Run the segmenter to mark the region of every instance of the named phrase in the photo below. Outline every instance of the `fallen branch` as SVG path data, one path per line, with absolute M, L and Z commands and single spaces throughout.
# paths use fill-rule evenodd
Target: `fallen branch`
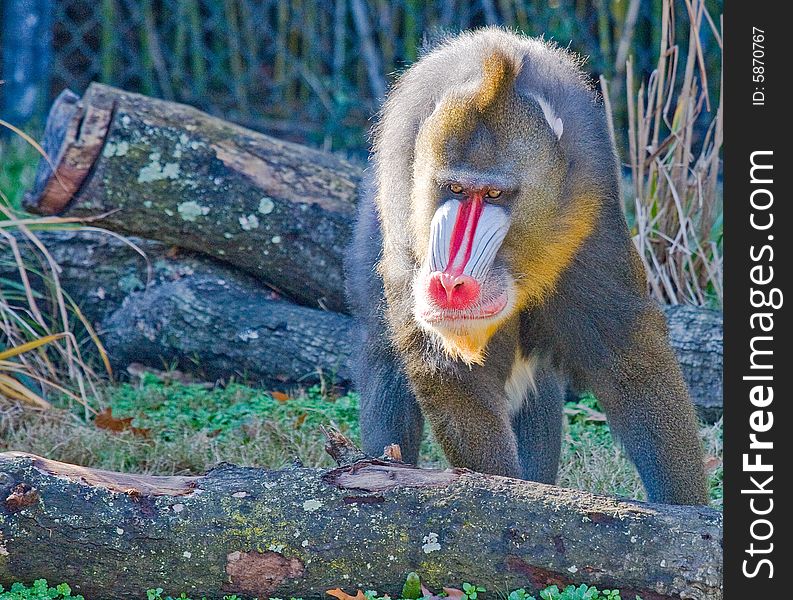
M 656 505 L 623 501 L 562 488 L 457 470 L 421 469 L 396 462 L 367 457 L 328 471 L 300 467 L 278 471 L 222 465 L 200 477 L 137 476 L 83 468 L 19 453 L 0 454 L 0 584 L 45 577 L 52 581 L 68 581 L 76 591 L 96 600 L 138 598 L 147 588 L 164 587 L 167 594 L 215 597 L 233 593 L 248 597 L 321 597 L 332 587 L 375 589 L 396 596 L 408 571 L 417 571 L 431 589 L 471 580 L 494 591 L 583 582 L 604 587 L 620 587 L 626 599 L 637 593 L 645 600 L 722 599 L 722 514 L 710 508 Z M 340 441 L 330 439 L 331 454 Z

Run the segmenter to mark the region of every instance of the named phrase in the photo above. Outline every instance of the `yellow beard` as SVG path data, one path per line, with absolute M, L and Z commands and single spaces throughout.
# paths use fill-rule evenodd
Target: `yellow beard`
M 500 321 L 496 322 L 490 320 L 485 324 L 469 323 L 466 327 L 454 328 L 433 328 L 440 339 L 445 354 L 451 359 L 460 360 L 470 366 L 474 364 L 483 365 L 486 357 L 486 346 L 492 336 L 498 329 Z

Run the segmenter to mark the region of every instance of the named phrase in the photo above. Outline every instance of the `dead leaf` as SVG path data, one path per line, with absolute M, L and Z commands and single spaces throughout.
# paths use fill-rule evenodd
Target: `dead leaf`
M 112 409 L 108 407 L 102 410 L 94 419 L 94 423 L 97 428 L 103 429 L 115 432 L 129 431 L 135 435 L 144 437 L 148 437 L 150 432 L 149 429 L 139 428 L 132 426 L 132 417 L 121 418 L 117 418 L 112 415 Z
M 307 413 L 301 413 L 296 419 L 294 425 L 294 429 L 298 429 L 302 426 L 305 421 L 307 417 Z
M 340 600 L 367 600 L 365 595 L 363 591 L 359 589 L 355 596 L 349 595 L 339 588 L 336 588 L 331 590 L 327 590 L 326 594 L 330 595 Z
M 434 600 L 436 600 L 438 597 L 432 594 L 432 592 L 423 584 L 421 584 L 422 597 L 425 599 Z
M 283 392 L 277 391 L 271 391 L 270 393 L 271 397 L 277 401 L 282 403 L 286 402 L 290 399 L 289 395 Z
M 458 589 L 444 587 L 443 590 L 447 595 L 447 598 L 453 600 L 461 600 L 465 595 L 463 591 Z
M 397 462 L 403 462 L 401 448 L 399 444 L 392 444 L 385 447 L 384 450 L 383 457 L 389 460 Z
M 713 471 L 722 465 L 722 460 L 715 456 L 709 456 L 705 458 L 704 465 L 705 471 L 709 473 Z

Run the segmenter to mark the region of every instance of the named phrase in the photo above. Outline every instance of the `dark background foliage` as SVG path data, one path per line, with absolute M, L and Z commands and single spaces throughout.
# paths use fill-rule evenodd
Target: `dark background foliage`
M 280 137 L 361 156 L 365 154 L 369 124 L 390 81 L 416 59 L 425 43 L 450 32 L 494 24 L 550 39 L 589 58 L 587 67 L 596 85 L 600 74 L 609 79 L 618 139 L 626 129 L 625 72 L 627 57 L 632 56 L 637 81 L 644 80 L 656 65 L 661 36 L 662 0 L 479 0 L 472 2 L 451 0 L 219 0 L 0 0 L 2 35 L 3 116 L 24 126 L 31 116 L 40 118 L 52 99 L 66 86 L 80 94 L 92 79 L 151 95 L 192 104 L 209 112 Z M 702 35 L 711 91 L 718 95 L 720 52 L 711 35 Z M 683 0 L 676 0 L 675 36 L 684 42 L 688 32 L 688 14 Z M 708 0 L 707 9 L 716 18 L 721 12 L 721 0 Z M 32 93 L 18 80 L 20 73 L 35 85 Z

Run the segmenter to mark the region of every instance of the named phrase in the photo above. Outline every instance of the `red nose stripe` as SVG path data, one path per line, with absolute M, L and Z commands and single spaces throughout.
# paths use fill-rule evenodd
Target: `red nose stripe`
M 462 203 L 457 215 L 451 236 L 449 252 L 449 262 L 444 272 L 453 275 L 458 275 L 462 274 L 465 266 L 470 258 L 476 229 L 483 207 L 482 197 L 474 196 L 473 198 Z

